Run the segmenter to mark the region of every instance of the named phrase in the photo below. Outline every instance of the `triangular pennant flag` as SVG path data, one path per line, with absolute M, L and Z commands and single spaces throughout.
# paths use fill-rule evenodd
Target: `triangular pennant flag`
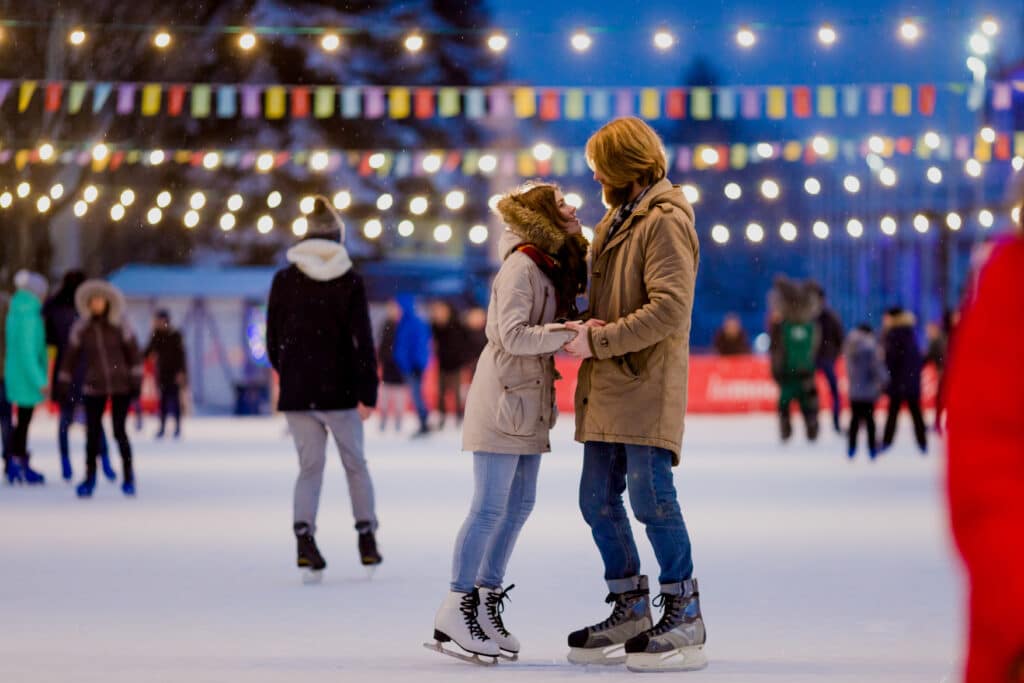
M 408 118 L 411 114 L 412 109 L 411 104 L 411 94 L 408 88 L 402 87 L 394 87 L 389 89 L 388 94 L 388 109 L 390 118 L 395 119 L 403 119 Z
M 818 116 L 825 118 L 832 118 L 836 116 L 837 112 L 837 99 L 836 88 L 829 86 L 822 86 L 817 88 L 817 108 Z
M 912 91 L 910 85 L 901 84 L 893 86 L 892 101 L 893 113 L 898 116 L 909 116 L 912 112 Z
M 280 119 L 284 117 L 286 112 L 286 88 L 278 85 L 267 88 L 264 94 L 265 100 L 264 112 L 267 119 Z
M 357 87 L 345 87 L 342 91 L 341 97 L 342 117 L 348 119 L 360 118 L 362 110 L 362 96 L 361 89 Z
M 533 118 L 536 114 L 536 97 L 533 88 L 520 87 L 515 89 L 514 94 L 514 110 L 516 118 Z
M 191 97 L 191 116 L 194 118 L 205 118 L 209 116 L 212 108 L 212 89 L 210 85 L 204 84 L 200 84 L 192 86 Z
M 384 89 L 379 87 L 366 87 L 364 90 L 364 116 L 371 119 L 382 118 L 385 114 L 386 110 Z
M 71 114 L 77 114 L 81 111 L 87 91 L 88 87 L 86 83 L 80 81 L 76 81 L 69 86 L 67 100 L 68 112 Z M 3 98 L 0 98 L 1 103 Z
M 457 116 L 461 113 L 461 100 L 459 88 L 449 87 L 445 87 L 438 90 L 438 114 L 443 118 L 449 118 Z
M 134 107 L 135 92 L 136 86 L 133 84 L 123 83 L 118 86 L 117 94 L 116 109 L 117 114 L 122 115 L 128 115 L 133 113 Z
M 469 119 L 480 119 L 486 116 L 486 98 L 485 91 L 481 88 L 468 88 L 465 93 L 465 99 L 466 117 Z
M 565 96 L 565 104 L 564 108 L 566 120 L 580 120 L 584 118 L 585 114 L 585 101 L 584 90 L 577 88 L 573 88 L 566 91 Z
M 661 95 L 659 90 L 654 88 L 645 88 L 641 90 L 640 101 L 640 116 L 645 119 L 650 120 L 659 119 L 661 116 Z
M 308 118 L 311 110 L 310 101 L 310 89 L 306 86 L 294 86 L 291 90 L 291 114 L 293 118 L 298 119 Z
M 695 87 L 690 90 L 691 117 L 696 120 L 708 120 L 712 118 L 712 92 L 710 88 L 702 87 Z
M 732 88 L 722 87 L 716 92 L 717 106 L 717 117 L 722 120 L 732 120 L 736 118 L 737 112 L 737 92 Z
M 18 112 L 24 112 L 29 106 L 36 88 L 37 82 L 33 80 L 28 81 L 23 81 L 20 86 L 19 91 Z
M 630 117 L 635 115 L 635 100 L 633 91 L 629 89 L 619 89 L 616 91 L 615 104 L 616 117 Z
M 541 101 L 539 119 L 546 121 L 552 121 L 561 119 L 560 102 L 560 95 L 558 91 L 553 89 L 545 89 L 541 91 Z
M 58 82 L 52 82 L 47 84 L 45 91 L 45 102 L 44 107 L 46 112 L 56 112 L 60 110 L 63 91 L 63 84 Z
M 318 86 L 314 92 L 314 116 L 318 119 L 324 119 L 332 117 L 335 111 L 335 88 L 331 86 Z
M 113 87 L 111 83 L 95 83 L 93 90 L 93 101 L 92 105 L 93 113 L 99 113 L 105 105 L 112 91 Z
M 143 87 L 142 92 L 141 112 L 143 116 L 149 117 L 158 114 L 161 106 L 162 86 L 159 84 L 148 84 Z
M 237 92 L 235 86 L 231 85 L 222 85 L 217 88 L 217 118 L 234 118 L 237 114 Z
M 433 88 L 416 88 L 414 95 L 414 106 L 413 104 L 414 116 L 418 119 L 427 119 L 435 117 L 435 97 Z
M 167 113 L 169 116 L 176 117 L 181 115 L 184 109 L 185 100 L 187 92 L 187 86 L 179 84 L 175 84 L 168 87 L 168 96 Z
M 767 90 L 767 105 L 766 109 L 768 118 L 777 120 L 786 118 L 787 112 L 787 97 L 785 88 L 779 87 L 769 87 Z

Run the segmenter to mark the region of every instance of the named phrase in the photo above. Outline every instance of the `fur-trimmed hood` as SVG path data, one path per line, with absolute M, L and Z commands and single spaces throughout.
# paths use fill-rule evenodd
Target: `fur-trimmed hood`
M 516 244 L 524 242 L 532 243 L 545 252 L 551 255 L 556 254 L 566 241 L 567 237 L 566 231 L 553 223 L 548 217 L 522 204 L 514 194 L 505 195 L 498 203 L 496 210 L 506 224 L 509 230 L 521 239 Z M 508 254 L 503 250 L 506 242 L 504 237 L 501 244 L 503 257 Z
M 328 281 L 341 277 L 351 269 L 353 264 L 343 244 L 330 240 L 313 238 L 302 241 L 287 251 L 287 260 L 296 265 L 306 276 L 319 281 Z
M 120 290 L 107 281 L 99 279 L 90 279 L 82 283 L 75 292 L 75 306 L 82 318 L 87 319 L 91 317 L 91 312 L 89 308 L 89 301 L 95 296 L 100 296 L 106 299 L 109 305 L 108 312 L 108 321 L 114 325 L 120 325 L 126 306 L 123 295 Z
M 804 323 L 813 321 L 820 315 L 822 304 L 815 283 L 808 281 L 803 282 L 792 280 L 784 276 L 777 276 L 774 281 L 772 290 L 769 295 L 769 307 L 779 313 L 784 321 L 795 323 Z

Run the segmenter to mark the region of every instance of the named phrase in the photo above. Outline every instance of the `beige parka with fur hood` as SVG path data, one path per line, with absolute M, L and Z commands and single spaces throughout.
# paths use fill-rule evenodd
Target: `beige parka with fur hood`
M 557 304 L 553 283 L 529 256 L 515 249 L 526 241 L 553 257 L 568 239 L 582 239 L 568 234 L 548 218 L 518 202 L 513 195 L 499 201 L 497 209 L 508 226 L 498 245 L 503 262 L 492 284 L 486 327 L 487 344 L 480 356 L 467 398 L 463 429 L 463 451 L 511 454 L 536 454 L 550 451 L 549 432 L 558 414 L 554 406 L 554 353 L 575 335 L 571 332 L 546 329 L 545 324 L 554 322 Z

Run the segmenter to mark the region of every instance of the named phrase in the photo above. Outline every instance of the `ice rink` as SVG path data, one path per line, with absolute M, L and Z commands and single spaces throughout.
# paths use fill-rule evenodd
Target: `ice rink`
M 7 683 L 302 681 L 507 681 L 618 680 L 637 676 L 619 668 L 576 668 L 565 661 L 567 633 L 608 616 L 600 559 L 575 505 L 582 448 L 571 440 L 571 416 L 562 418 L 542 467 L 538 503 L 512 558 L 507 581 L 515 584 L 505 621 L 523 642 L 522 661 L 486 670 L 426 651 L 434 612 L 447 587 L 451 547 L 471 496 L 471 459 L 458 451 L 459 435 L 454 429 L 417 441 L 367 426 L 367 447 L 378 495 L 379 540 L 384 563 L 371 581 L 356 559 L 356 538 L 339 460 L 330 458 L 317 539 L 329 565 L 321 586 L 303 586 L 296 570 L 290 512 L 295 457 L 281 418 L 198 418 L 188 422 L 182 443 L 153 441 L 153 424 L 135 438 L 139 495 L 126 500 L 116 486 L 102 481 L 93 500 L 80 502 L 60 479 L 54 421 L 41 419 L 32 428 L 33 463 L 49 478 L 43 489 L 0 487 L 3 548 L 0 573 L 0 681 Z M 683 463 L 675 475 L 691 536 L 708 632 L 709 669 L 681 675 L 692 681 L 899 683 L 957 681 L 960 657 L 961 585 L 948 539 L 942 496 L 942 447 L 934 438 L 929 456 L 921 457 L 912 446 L 906 416 L 895 448 L 876 463 L 847 460 L 842 438 L 827 432 L 817 445 L 778 445 L 772 417 L 690 417 Z M 658 571 L 642 531 L 637 540 L 653 584 Z M 76 480 L 82 472 L 81 429 L 74 434 Z

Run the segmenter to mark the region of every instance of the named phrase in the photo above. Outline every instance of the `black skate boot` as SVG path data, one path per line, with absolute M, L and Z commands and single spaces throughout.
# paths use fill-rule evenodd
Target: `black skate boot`
M 651 672 L 684 671 L 702 669 L 708 664 L 703 650 L 706 639 L 706 632 L 700 608 L 698 586 L 695 578 L 683 582 L 681 594 L 661 594 L 655 600 L 655 605 L 662 605 L 664 609 L 662 617 L 656 626 L 629 640 L 625 645 L 627 669 L 636 672 Z
M 321 579 L 321 571 L 326 568 L 326 563 L 319 551 L 314 538 L 307 523 L 301 522 L 293 524 L 297 543 L 297 566 L 305 571 L 303 575 L 303 583 L 318 583 Z
M 779 414 L 780 437 L 783 443 L 787 443 L 792 436 L 792 422 L 788 409 Z
M 651 628 L 652 623 L 649 598 L 648 580 L 646 576 L 639 576 L 636 589 L 622 593 L 610 593 L 604 601 L 613 604 L 613 612 L 605 621 L 571 633 L 568 638 L 569 651 L 568 660 L 574 664 L 621 664 L 627 659 L 624 646 L 627 641 Z
M 358 546 L 361 562 L 365 566 L 372 566 L 379 565 L 382 561 L 382 557 L 378 551 L 375 536 L 372 530 L 368 529 L 359 533 L 358 538 Z

